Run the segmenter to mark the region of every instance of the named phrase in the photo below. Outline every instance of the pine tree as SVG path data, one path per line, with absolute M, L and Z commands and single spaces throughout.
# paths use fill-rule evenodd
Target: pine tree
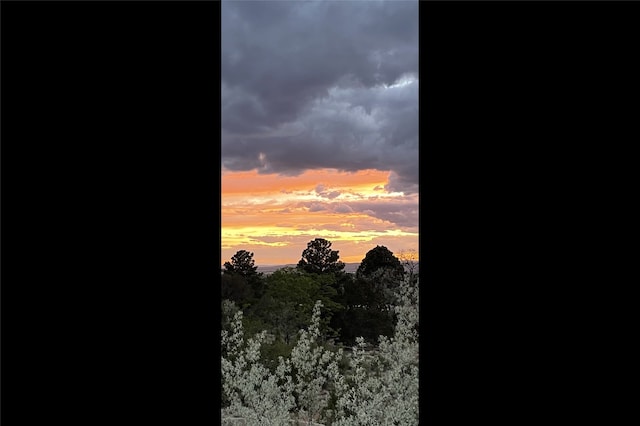
M 325 239 L 319 237 L 308 243 L 307 247 L 302 253 L 302 257 L 297 266 L 298 268 L 310 273 L 324 274 L 329 273 L 336 273 L 340 272 L 344 269 L 345 264 L 339 260 L 339 251 L 335 250 L 331 250 L 332 243 Z
M 239 274 L 247 278 L 253 276 L 257 275 L 257 267 L 255 266 L 255 262 L 253 258 L 254 253 L 249 252 L 245 250 L 239 250 L 236 254 L 231 257 L 231 262 L 224 262 L 224 269 L 225 267 L 224 273 L 234 273 Z

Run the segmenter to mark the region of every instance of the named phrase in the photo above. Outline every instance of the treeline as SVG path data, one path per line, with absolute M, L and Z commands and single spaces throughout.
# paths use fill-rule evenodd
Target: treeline
M 332 242 L 321 238 L 316 238 L 307 244 L 296 267 L 284 267 L 268 275 L 258 272 L 252 253 L 241 249 L 224 265 L 221 288 L 223 319 L 223 329 L 229 329 L 229 324 L 224 319 L 233 317 L 234 311 L 242 310 L 244 330 L 249 336 L 267 329 L 270 339 L 263 348 L 265 358 L 275 361 L 279 355 L 287 356 L 295 344 L 299 330 L 306 326 L 311 315 L 316 301 L 320 300 L 324 306 L 320 323 L 320 342 L 350 347 L 356 343 L 356 338 L 362 336 L 368 343 L 375 344 L 380 336 L 392 336 L 397 316 L 393 309 L 399 283 L 405 278 L 415 282 L 418 278 L 416 253 L 411 251 L 402 253 L 399 258 L 384 246 L 377 246 L 367 252 L 355 274 L 344 272 L 345 264 L 339 260 L 339 251 L 331 249 Z

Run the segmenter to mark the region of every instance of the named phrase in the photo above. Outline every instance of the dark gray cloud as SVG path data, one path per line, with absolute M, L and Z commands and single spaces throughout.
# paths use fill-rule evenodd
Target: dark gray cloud
M 222 3 L 222 159 L 224 167 L 231 170 L 257 170 L 262 173 L 296 175 L 307 169 L 332 168 L 347 171 L 367 169 L 392 170 L 386 189 L 411 193 L 418 189 L 418 38 L 417 1 L 298 1 L 227 1 Z
M 315 189 L 316 194 L 324 198 L 333 199 L 337 197 L 341 194 L 341 192 L 336 190 L 334 191 L 330 191 L 322 184 L 318 184 Z
M 415 198 L 411 197 L 406 197 L 388 202 L 362 201 L 353 202 L 349 204 L 353 211 L 363 213 L 375 218 L 390 222 L 400 228 L 410 230 L 418 227 L 418 205 Z

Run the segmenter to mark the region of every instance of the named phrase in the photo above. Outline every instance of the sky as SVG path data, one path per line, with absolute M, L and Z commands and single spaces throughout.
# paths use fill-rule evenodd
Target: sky
M 297 264 L 308 242 L 318 237 L 330 240 L 344 262 L 360 262 L 369 250 L 382 244 L 397 254 L 403 250 L 418 249 L 418 191 L 419 175 L 418 150 L 418 1 L 223 1 L 222 6 L 221 44 L 222 184 L 222 264 L 239 250 L 253 251 L 256 265 Z

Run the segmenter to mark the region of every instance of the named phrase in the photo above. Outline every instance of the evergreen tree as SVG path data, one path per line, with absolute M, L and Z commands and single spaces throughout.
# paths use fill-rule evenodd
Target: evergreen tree
M 376 246 L 366 254 L 359 267 L 353 280 L 345 281 L 344 291 L 342 300 L 346 309 L 334 319 L 334 327 L 341 330 L 341 339 L 344 343 L 353 344 L 356 338 L 362 336 L 367 342 L 375 342 L 380 335 L 391 336 L 396 318 L 392 307 L 396 301 L 396 292 L 404 274 L 404 269 L 398 258 L 384 246 Z
M 251 253 L 245 250 L 239 250 L 236 254 L 231 257 L 231 262 L 224 262 L 224 269 L 225 267 L 224 273 L 228 274 L 232 273 L 236 273 L 246 277 L 257 275 L 257 267 L 255 266 L 255 262 L 253 258 L 254 253 Z
M 223 275 L 233 275 L 242 277 L 251 289 L 251 293 L 249 297 L 254 302 L 261 297 L 264 292 L 263 274 L 258 272 L 253 257 L 254 253 L 244 250 L 240 250 L 231 258 L 231 262 L 224 262 L 224 268 Z
M 381 269 L 389 271 L 393 276 L 399 280 L 403 278 L 404 273 L 404 269 L 399 259 L 388 249 L 384 246 L 378 246 L 368 251 L 357 270 L 356 274 L 358 277 L 365 276 L 372 276 Z
M 343 271 L 345 264 L 339 260 L 339 251 L 331 249 L 332 242 L 322 238 L 317 238 L 308 243 L 307 247 L 302 253 L 302 257 L 297 266 L 298 268 L 310 273 L 324 274 L 327 273 L 337 273 Z
M 395 292 L 400 282 L 403 280 L 405 271 L 399 259 L 388 249 L 384 246 L 377 246 L 368 252 L 358 268 L 356 276 L 360 282 L 369 282 L 368 286 L 375 293 L 374 298 L 376 303 L 372 307 L 382 308 L 385 305 L 389 305 L 394 302 Z

